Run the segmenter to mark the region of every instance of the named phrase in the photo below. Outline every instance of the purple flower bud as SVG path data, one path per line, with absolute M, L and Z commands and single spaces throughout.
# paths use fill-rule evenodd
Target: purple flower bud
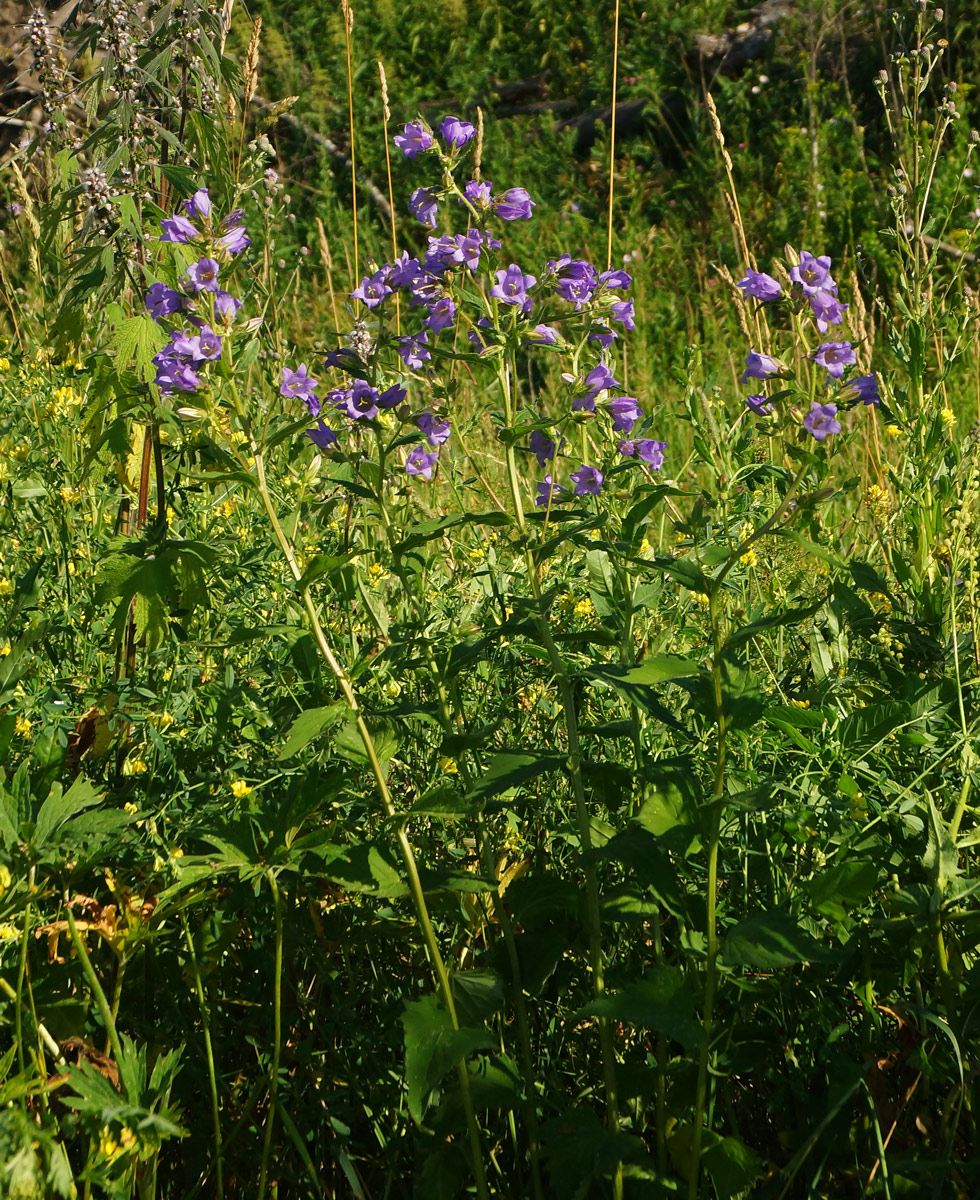
M 773 406 L 768 401 L 766 396 L 762 394 L 746 396 L 746 405 L 750 411 L 760 416 L 767 416 L 772 414 Z
M 379 408 L 387 410 L 397 408 L 405 399 L 407 395 L 407 390 L 402 386 L 394 384 L 379 394 L 378 401 Z
M 634 301 L 630 299 L 625 301 L 613 303 L 610 307 L 610 314 L 613 320 L 620 322 L 626 330 L 631 331 L 635 329 L 635 322 Z
M 850 379 L 841 389 L 838 393 L 838 397 L 846 401 L 854 402 L 861 401 L 867 406 L 881 404 L 875 373 L 865 376 Z
M 617 288 L 628 289 L 632 282 L 632 278 L 624 269 L 603 271 L 598 277 L 598 282 L 605 285 L 606 288 Z
M 475 136 L 476 132 L 475 128 L 472 124 L 453 115 L 447 115 L 440 124 L 439 133 L 450 148 L 460 148 Z
M 586 398 L 593 399 L 603 391 L 622 386 L 620 382 L 614 376 L 610 369 L 604 363 L 600 363 L 585 376 L 585 383 L 588 389 Z
M 598 343 L 602 349 L 608 349 L 614 341 L 618 339 L 618 335 L 606 325 L 597 323 L 593 327 L 588 337 L 588 341 Z
M 212 205 L 207 188 L 201 188 L 189 199 L 182 203 L 188 218 L 205 220 L 211 216 Z
M 531 330 L 525 334 L 524 344 L 557 345 L 560 340 L 560 334 L 554 327 L 544 324 L 538 324 Z

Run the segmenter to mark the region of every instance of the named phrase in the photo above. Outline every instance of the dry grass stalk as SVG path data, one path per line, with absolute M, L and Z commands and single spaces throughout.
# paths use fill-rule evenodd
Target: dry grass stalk
M 256 16 L 247 50 L 243 69 L 244 87 L 244 111 L 247 109 L 257 89 L 259 56 L 259 46 L 262 21 L 262 16 Z

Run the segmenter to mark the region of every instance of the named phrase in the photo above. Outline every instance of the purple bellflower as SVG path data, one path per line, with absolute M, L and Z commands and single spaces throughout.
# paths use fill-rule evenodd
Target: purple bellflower
M 423 445 L 418 445 L 411 450 L 407 457 L 405 467 L 406 473 L 413 476 L 419 476 L 430 481 L 439 456 L 437 450 L 428 452 Z
M 830 326 L 842 323 L 844 316 L 844 312 L 849 306 L 839 302 L 835 294 L 828 291 L 817 291 L 806 296 L 820 333 L 826 333 Z
M 837 395 L 841 398 L 855 403 L 859 400 L 867 406 L 881 404 L 881 398 L 877 384 L 876 375 L 873 373 L 866 376 L 850 379 Z
M 556 494 L 567 490 L 564 486 L 555 482 L 551 474 L 546 474 L 543 481 L 536 483 L 538 494 L 534 502 L 536 507 L 544 507 L 554 502 L 556 498 Z
M 317 426 L 306 431 L 304 435 L 308 438 L 321 450 L 325 450 L 337 443 L 337 437 L 333 430 L 325 424 L 324 420 L 321 417 Z
M 230 326 L 234 321 L 242 305 L 242 301 L 225 291 L 219 289 L 214 296 L 214 305 L 215 315 L 223 325 Z
M 602 472 L 591 466 L 583 465 L 578 471 L 571 474 L 570 478 L 575 483 L 574 494 L 579 496 L 600 494 L 604 479 Z
M 390 268 L 386 266 L 380 269 L 372 275 L 362 279 L 359 285 L 351 294 L 351 299 L 358 299 L 370 309 L 376 308 L 386 297 L 392 293 L 392 288 L 388 286 L 387 279 Z
M 423 322 L 433 333 L 437 333 L 441 330 L 453 324 L 456 313 L 456 308 L 452 299 L 447 295 L 442 295 L 429 306 L 429 315 Z
M 813 356 L 814 361 L 819 365 L 824 366 L 832 378 L 842 379 L 845 367 L 856 363 L 856 354 L 850 342 L 823 342 Z
M 201 235 L 198 230 L 187 217 L 180 214 L 174 214 L 172 218 L 167 218 L 161 221 L 162 234 L 159 241 L 185 244 Z
M 146 308 L 154 320 L 158 321 L 161 317 L 170 315 L 180 310 L 183 306 L 183 301 L 180 294 L 163 283 L 157 282 L 148 289 L 145 299 Z
M 484 210 L 490 206 L 492 185 L 489 180 L 480 181 L 470 180 L 463 189 L 463 195 L 477 211 Z M 464 203 L 463 198 L 457 198 L 457 203 Z
M 212 205 L 207 188 L 199 188 L 191 198 L 182 203 L 188 218 L 205 220 L 210 217 L 212 210 Z
M 378 401 L 378 407 L 385 410 L 396 408 L 403 403 L 407 395 L 407 390 L 396 383 L 379 394 Z
M 805 294 L 809 295 L 819 291 L 827 291 L 836 292 L 836 285 L 830 275 L 831 260 L 829 256 L 821 256 L 817 257 L 806 251 L 802 251 L 799 264 L 790 269 L 790 279 L 800 286 Z
M 394 140 L 395 144 L 407 158 L 413 159 L 420 153 L 433 147 L 434 141 L 430 133 L 421 121 L 412 121 L 405 124 L 403 132 L 395 135 Z
M 439 125 L 439 133 L 449 147 L 459 149 L 475 136 L 476 130 L 472 124 L 453 115 L 447 115 Z
M 423 187 L 418 187 L 412 193 L 409 200 L 409 209 L 412 214 L 420 223 L 436 228 L 438 221 L 438 206 L 435 194 L 430 189 Z
M 280 389 L 280 395 L 287 398 L 299 398 L 308 402 L 312 396 L 318 384 L 318 380 L 309 376 L 305 363 L 301 363 L 295 371 L 286 367 L 282 367 L 282 375 Z
M 538 282 L 535 276 L 523 273 L 518 265 L 512 263 L 505 269 L 496 271 L 497 283 L 491 287 L 489 295 L 507 304 L 520 305 L 525 313 L 530 312 L 532 302 L 527 293 Z
M 745 277 L 738 282 L 737 286 L 743 290 L 748 297 L 764 302 L 770 302 L 778 299 L 782 293 L 782 288 L 778 281 L 766 273 L 753 270 L 748 268 Z
M 190 280 L 193 291 L 197 293 L 204 292 L 216 293 L 220 290 L 218 282 L 219 266 L 216 260 L 202 256 L 198 261 L 187 268 L 185 273 Z
M 511 188 L 500 196 L 493 199 L 492 204 L 495 213 L 501 220 L 512 221 L 523 219 L 531 219 L 533 209 L 537 203 L 532 201 L 528 192 L 522 188 Z
M 635 454 L 653 470 L 661 469 L 664 459 L 664 454 L 667 448 L 667 443 L 650 439 L 641 439 L 635 442 Z
M 643 414 L 635 399 L 627 396 L 610 399 L 605 406 L 612 418 L 614 431 L 619 433 L 630 434 L 636 422 L 642 418 Z
M 773 411 L 773 407 L 765 395 L 761 394 L 746 396 L 746 406 L 752 412 L 760 416 L 766 416 L 771 415 Z
M 830 435 L 840 433 L 841 429 L 840 422 L 836 420 L 837 409 L 836 405 L 830 404 L 821 405 L 818 401 L 813 401 L 810 412 L 805 415 L 803 423 L 806 430 L 817 440 L 822 442 Z
M 397 352 L 409 369 L 416 370 L 420 369 L 426 361 L 431 360 L 431 354 L 427 347 L 428 335 L 427 330 L 423 330 L 417 334 L 399 338 L 396 348 Z
M 448 420 L 438 421 L 431 412 L 423 412 L 416 419 L 416 423 L 425 437 L 429 446 L 436 447 L 444 443 L 450 437 L 451 427 Z
M 745 360 L 746 367 L 741 378 L 742 384 L 749 379 L 765 379 L 778 374 L 784 369 L 783 365 L 777 360 L 767 355 L 750 350 Z
M 538 429 L 532 431 L 529 442 L 530 451 L 535 455 L 539 466 L 543 467 L 554 459 L 557 449 L 556 442 Z

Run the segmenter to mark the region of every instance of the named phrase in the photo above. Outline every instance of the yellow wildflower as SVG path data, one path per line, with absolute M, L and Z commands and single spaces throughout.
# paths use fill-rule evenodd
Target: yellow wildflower
M 943 423 L 947 428 L 951 428 L 955 423 L 955 415 L 952 409 L 945 407 L 940 411 L 940 416 Z
M 148 716 L 148 722 L 161 730 L 165 730 L 171 726 L 174 722 L 174 717 L 169 712 L 165 711 L 159 714 L 153 713 Z
M 127 776 L 148 772 L 148 766 L 146 762 L 139 758 L 134 758 L 125 760 L 122 769 L 122 775 Z
M 755 550 L 750 547 L 745 554 L 741 555 L 739 559 L 740 563 L 748 567 L 755 567 L 758 563 L 758 556 Z
M 575 616 L 585 619 L 591 617 L 594 612 L 594 608 L 591 599 L 587 598 L 582 598 L 575 603 L 573 610 Z
M 63 487 L 59 490 L 59 494 L 64 504 L 70 504 L 76 502 L 82 496 L 82 491 L 80 487 Z
M 32 730 L 32 723 L 29 718 L 20 715 L 16 720 L 14 733 L 17 735 L 27 739 L 30 735 Z
M 8 371 L 11 365 L 9 359 L 5 357 L 0 357 L 0 371 Z
M 6 921 L 0 923 L 0 941 L 13 940 L 19 937 L 21 932 L 13 922 Z
M 458 774 L 458 766 L 455 760 L 449 756 L 440 758 L 440 768 L 443 774 Z
M 135 815 L 139 811 L 137 805 L 132 802 L 126 802 L 124 805 L 124 811 L 130 815 Z
M 900 426 L 893 424 L 889 424 L 885 426 L 885 431 L 889 436 L 894 437 L 901 436 L 903 431 Z
M 3 643 L 0 647 L 0 657 L 7 657 L 11 652 L 11 648 L 9 640 Z
M 12 878 L 8 868 L 4 864 L 0 864 L 0 896 L 11 884 Z
M 234 780 L 231 784 L 231 789 L 233 796 L 237 799 L 241 799 L 251 793 L 253 789 L 243 780 Z
M 380 563 L 375 562 L 370 564 L 367 570 L 371 584 L 377 584 L 387 577 L 388 573 Z
M 470 561 L 477 564 L 485 560 L 486 556 L 486 551 L 485 547 L 479 546 L 475 546 L 468 551 L 468 557 Z
M 14 588 L 12 581 L 6 578 L 0 578 L 0 596 L 4 596 L 9 595 L 13 592 Z
M 706 606 L 710 604 L 710 598 L 707 593 L 697 592 L 692 594 L 695 602 L 702 606 Z

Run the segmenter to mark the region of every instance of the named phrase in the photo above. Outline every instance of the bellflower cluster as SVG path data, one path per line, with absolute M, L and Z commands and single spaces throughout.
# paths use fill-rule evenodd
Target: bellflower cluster
M 186 264 L 178 280 L 180 291 L 162 282 L 155 282 L 148 288 L 144 299 L 146 310 L 157 324 L 169 323 L 169 341 L 153 359 L 156 369 L 155 383 L 164 394 L 196 392 L 205 385 L 207 365 L 221 360 L 224 340 L 236 318 L 242 302 L 222 287 L 221 274 L 223 265 L 251 244 L 245 230 L 242 210 L 235 210 L 218 223 L 214 221 L 213 205 L 207 187 L 201 187 L 169 217 L 162 219 L 160 241 L 189 247 L 200 252 L 196 260 Z
M 649 471 L 660 469 L 666 444 L 644 437 L 625 443 L 646 419 L 638 399 L 625 394 L 606 353 L 619 335 L 636 327 L 630 275 L 621 269 L 603 271 L 566 253 L 536 268 L 503 254 L 497 231 L 507 223 L 533 219 L 537 203 L 524 187 L 494 188 L 492 181 L 455 177 L 476 130 L 469 122 L 450 114 L 433 129 L 422 117 L 406 123 L 393 142 L 407 159 L 436 159 L 438 181 L 412 189 L 407 208 L 427 234 L 360 280 L 349 296 L 360 321 L 371 321 L 372 347 L 354 360 L 344 348 L 331 352 L 323 365 L 348 376 L 321 399 L 294 381 L 288 394 L 302 399 L 320 424 L 306 433 L 318 448 L 339 445 L 324 418 L 329 407 L 346 425 L 359 447 L 358 431 L 371 426 L 396 433 L 392 446 L 402 448 L 406 474 L 422 480 L 434 479 L 441 456 L 452 452 L 453 418 L 448 403 L 416 402 L 414 392 L 433 384 L 440 394 L 443 368 L 461 358 L 497 371 L 508 354 L 573 353 L 574 370 L 565 373 L 555 412 L 540 413 L 524 447 L 542 469 L 548 468 L 547 486 L 538 484 L 537 505 L 568 495 L 580 497 L 600 494 L 610 469 L 628 470 L 629 460 Z M 571 440 L 562 434 L 563 426 L 596 420 L 607 429 L 612 450 L 609 465 L 581 464 L 565 485 L 556 481 L 555 464 Z M 445 217 L 452 211 L 466 214 L 463 231 L 446 231 Z M 296 373 L 283 371 L 283 394 Z M 402 299 L 395 322 L 394 296 Z
M 825 334 L 830 326 L 842 323 L 848 305 L 840 303 L 837 285 L 831 274 L 831 258 L 802 251 L 797 262 L 789 266 L 788 275 L 792 285 L 791 295 L 787 296 L 779 282 L 770 275 L 750 269 L 737 285 L 748 296 L 762 302 L 787 301 L 798 312 L 808 309 L 820 334 Z M 869 405 L 881 403 L 875 374 L 845 380 L 847 369 L 857 364 L 857 353 L 849 340 L 822 341 L 808 357 L 826 371 L 826 380 L 830 385 L 841 384 L 832 401 L 809 398 L 812 406 L 802 419 L 803 430 L 821 443 L 842 430 L 837 417 L 840 405 L 850 407 L 859 402 Z M 767 381 L 778 376 L 792 383 L 792 372 L 782 360 L 750 348 L 740 382 L 755 380 Z M 762 418 L 775 416 L 776 406 L 764 392 L 748 396 L 745 401 L 748 411 Z M 789 386 L 780 396 L 789 395 L 793 389 Z

